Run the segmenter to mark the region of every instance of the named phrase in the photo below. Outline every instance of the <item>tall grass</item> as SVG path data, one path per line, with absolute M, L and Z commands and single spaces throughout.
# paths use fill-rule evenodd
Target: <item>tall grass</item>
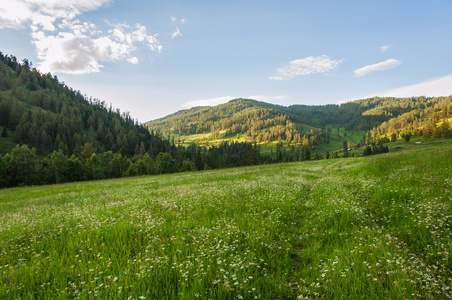
M 452 242 L 451 224 L 452 194 L 452 148 L 449 144 L 421 149 L 415 149 L 372 157 L 273 165 L 193 173 L 121 179 L 40 187 L 0 190 L 0 299 L 48 299 L 52 298 L 101 299 L 121 298 L 130 299 L 313 299 L 321 298 L 354 299 L 402 299 L 451 298 Z

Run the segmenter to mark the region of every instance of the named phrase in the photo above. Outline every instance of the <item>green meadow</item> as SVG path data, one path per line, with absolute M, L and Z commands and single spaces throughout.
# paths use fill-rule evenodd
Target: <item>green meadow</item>
M 0 299 L 315 299 L 450 299 L 452 293 L 452 144 L 432 144 L 421 147 L 414 147 L 376 156 L 270 165 L 209 171 L 0 190 Z

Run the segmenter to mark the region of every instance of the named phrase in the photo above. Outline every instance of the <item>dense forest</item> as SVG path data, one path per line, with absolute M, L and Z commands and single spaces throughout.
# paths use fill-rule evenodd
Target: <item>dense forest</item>
M 395 140 L 398 138 L 404 138 L 409 139 L 410 137 L 421 136 L 428 139 L 430 136 L 448 138 L 452 137 L 452 132 L 450 128 L 450 120 L 452 113 L 452 96 L 446 97 L 426 98 L 424 97 L 415 99 L 400 99 L 399 101 L 406 106 L 410 106 L 410 110 L 407 109 L 397 116 L 375 127 L 371 131 L 372 139 L 376 140 L 385 137 Z M 378 110 L 384 110 L 384 108 L 375 108 Z
M 330 132 L 324 129 L 305 126 L 300 122 L 300 118 L 293 114 L 285 112 L 281 107 L 263 102 L 247 99 L 235 99 L 227 103 L 213 107 L 196 107 L 189 110 L 180 111 L 165 118 L 149 122 L 145 124 L 149 129 L 158 131 L 167 136 L 173 134 L 185 136 L 202 133 L 209 133 L 211 139 L 218 139 L 222 131 L 224 136 L 243 136 L 247 139 L 265 146 L 269 143 L 285 141 L 288 144 L 301 144 L 305 146 L 316 145 L 323 143 L 329 143 L 330 137 Z
M 119 152 L 126 157 L 145 152 L 156 154 L 162 151 L 168 151 L 170 145 L 157 135 L 150 132 L 131 118 L 129 113 L 121 113 L 117 108 L 116 110 L 97 99 L 88 99 L 79 92 L 74 90 L 59 82 L 56 76 L 52 77 L 50 73 L 42 74 L 38 71 L 26 60 L 19 64 L 14 56 L 5 56 L 0 53 L 0 125 L 14 132 L 14 139 L 17 144 L 26 144 L 37 149 L 39 154 L 46 155 L 54 151 L 61 151 L 66 155 L 74 154 L 82 160 L 89 158 L 90 152 L 101 152 L 108 151 Z M 8 132 L 3 128 L 3 135 Z

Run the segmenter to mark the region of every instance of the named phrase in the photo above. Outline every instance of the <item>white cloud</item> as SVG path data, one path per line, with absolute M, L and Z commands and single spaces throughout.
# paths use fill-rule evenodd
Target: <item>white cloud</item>
M 383 53 L 387 51 L 388 49 L 392 47 L 392 45 L 385 45 L 380 47 L 380 51 Z
M 288 80 L 293 78 L 297 76 L 304 76 L 312 74 L 324 73 L 324 74 L 328 73 L 342 63 L 346 59 L 337 60 L 333 60 L 325 55 L 314 57 L 312 56 L 301 59 L 294 60 L 289 63 L 289 65 L 277 69 L 277 75 L 269 78 L 272 80 Z
M 430 79 L 417 84 L 409 85 L 397 88 L 376 93 L 370 96 L 393 97 L 402 97 L 425 96 L 435 97 L 442 96 L 447 96 L 452 95 L 452 75 L 442 76 L 444 77 Z
M 95 72 L 99 72 L 102 65 L 98 62 L 97 57 L 98 56 L 94 50 L 94 46 L 91 40 L 86 36 L 82 35 L 78 36 L 73 33 L 61 33 L 57 35 L 46 35 L 43 31 L 40 31 L 32 33 L 33 43 L 37 51 L 37 56 L 41 61 L 38 67 L 42 72 L 56 72 L 76 74 L 82 74 Z
M 448 75 L 438 78 L 434 78 L 415 84 L 404 86 L 397 88 L 383 91 L 367 95 L 368 96 L 361 97 L 354 99 L 344 99 L 337 102 L 337 104 L 341 104 L 359 99 L 364 99 L 373 97 L 377 96 L 382 97 L 412 97 L 421 96 L 432 97 L 447 96 L 452 95 L 452 75 Z
M 397 66 L 401 64 L 401 61 L 391 58 L 393 59 L 388 59 L 385 61 L 370 65 L 359 68 L 354 71 L 356 77 L 360 77 L 365 75 L 371 72 L 389 69 Z
M 173 32 L 171 36 L 173 39 L 179 36 L 183 36 L 182 35 L 178 26 L 177 25 L 176 30 L 174 33 Z
M 53 30 L 52 23 L 57 19 L 65 18 L 66 19 L 73 19 L 75 16 L 87 11 L 95 10 L 107 3 L 111 2 L 111 0 L 73 0 L 69 1 L 55 0 L 3 0 L 0 9 L 0 28 L 13 28 L 17 29 L 26 27 L 30 23 L 37 25 L 41 25 L 48 30 Z
M 177 23 L 178 19 L 176 17 L 172 16 L 171 17 L 170 19 L 172 23 Z M 186 18 L 182 18 L 180 21 L 181 24 L 185 23 L 187 20 Z
M 133 64 L 137 64 L 139 63 L 139 59 L 136 57 L 131 57 L 133 58 L 129 58 L 127 61 Z
M 97 31 L 94 24 L 86 23 L 81 24 L 78 20 L 73 21 L 60 24 L 59 28 L 67 31 L 61 31 L 55 34 L 49 34 L 42 30 L 32 32 L 32 42 L 35 47 L 37 52 L 37 56 L 40 61 L 38 68 L 43 72 L 57 72 L 73 74 L 83 74 L 97 72 L 103 67 L 101 63 L 111 61 L 126 60 L 134 64 L 139 62 L 138 58 L 131 56 L 132 52 L 136 50 L 139 44 L 144 44 L 154 51 L 161 51 L 161 47 L 157 39 L 156 35 L 148 35 L 146 31 L 146 27 L 136 23 L 134 27 L 124 24 L 118 24 L 105 35 Z
M 161 52 L 162 48 L 157 38 L 157 34 L 148 34 L 145 26 L 138 24 L 131 26 L 127 24 L 107 24 L 111 28 L 107 33 L 97 29 L 96 25 L 90 22 L 82 22 L 76 17 L 85 12 L 95 10 L 113 0 L 73 0 L 69 1 L 53 0 L 5 0 L 0 9 L 0 28 L 14 28 L 19 29 L 29 26 L 31 30 L 32 43 L 35 47 L 39 61 L 38 68 L 43 72 L 57 72 L 75 74 L 82 74 L 96 72 L 100 72 L 103 62 L 125 60 L 135 64 L 139 62 L 138 57 L 132 56 L 132 52 L 136 51 L 140 45 L 145 45 L 152 51 Z

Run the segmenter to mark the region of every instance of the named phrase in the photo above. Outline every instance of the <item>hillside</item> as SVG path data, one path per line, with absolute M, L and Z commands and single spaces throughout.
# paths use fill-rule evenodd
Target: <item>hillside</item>
M 0 139 L 0 153 L 8 153 L 16 144 L 26 144 L 37 149 L 38 154 L 46 155 L 58 150 L 69 156 L 74 154 L 82 160 L 87 159 L 93 152 L 100 153 L 107 151 L 119 152 L 124 156 L 131 157 L 136 154 L 148 152 L 157 154 L 161 151 L 168 151 L 169 143 L 165 143 L 161 138 L 150 133 L 147 129 L 140 125 L 127 113 L 122 113 L 118 110 L 97 99 L 88 98 L 60 82 L 57 77 L 50 74 L 43 74 L 36 70 L 28 60 L 20 62 L 13 56 L 7 56 L 0 53 L 0 131 L 2 135 Z
M 165 135 L 175 135 L 178 142 L 187 145 L 191 144 L 216 145 L 222 141 L 227 140 L 253 142 L 265 146 L 280 143 L 296 145 L 312 146 L 329 143 L 331 138 L 330 131 L 303 124 L 298 116 L 288 111 L 284 107 L 249 99 L 235 99 L 227 103 L 212 107 L 197 107 L 187 110 L 180 111 L 161 119 L 145 123 L 148 128 L 161 132 Z
M 452 253 L 451 236 L 452 160 L 450 139 L 449 144 L 424 146 L 373 157 L 314 161 L 157 176 L 148 176 L 91 182 L 0 190 L 0 271 L 0 299 L 7 299 L 180 299 L 347 299 L 451 299 Z
M 341 149 L 344 141 L 354 146 L 358 143 L 364 144 L 369 130 L 373 143 L 383 137 L 395 134 L 397 139 L 406 135 L 404 131 L 411 130 L 411 136 L 420 135 L 428 137 L 434 134 L 436 128 L 443 126 L 442 134 L 436 133 L 436 136 L 443 136 L 449 124 L 446 120 L 451 117 L 452 97 L 442 97 L 382 98 L 376 97 L 346 103 L 339 105 L 308 106 L 304 105 L 294 105 L 286 107 L 248 99 L 236 99 L 224 104 L 212 107 L 197 107 L 179 112 L 157 120 L 148 122 L 144 125 L 150 128 L 161 132 L 167 136 L 173 135 L 177 141 L 187 145 L 195 143 L 202 144 L 217 144 L 223 140 L 242 140 L 256 143 L 263 146 L 272 145 L 278 142 L 288 145 L 300 145 L 307 146 L 318 151 L 333 151 Z

